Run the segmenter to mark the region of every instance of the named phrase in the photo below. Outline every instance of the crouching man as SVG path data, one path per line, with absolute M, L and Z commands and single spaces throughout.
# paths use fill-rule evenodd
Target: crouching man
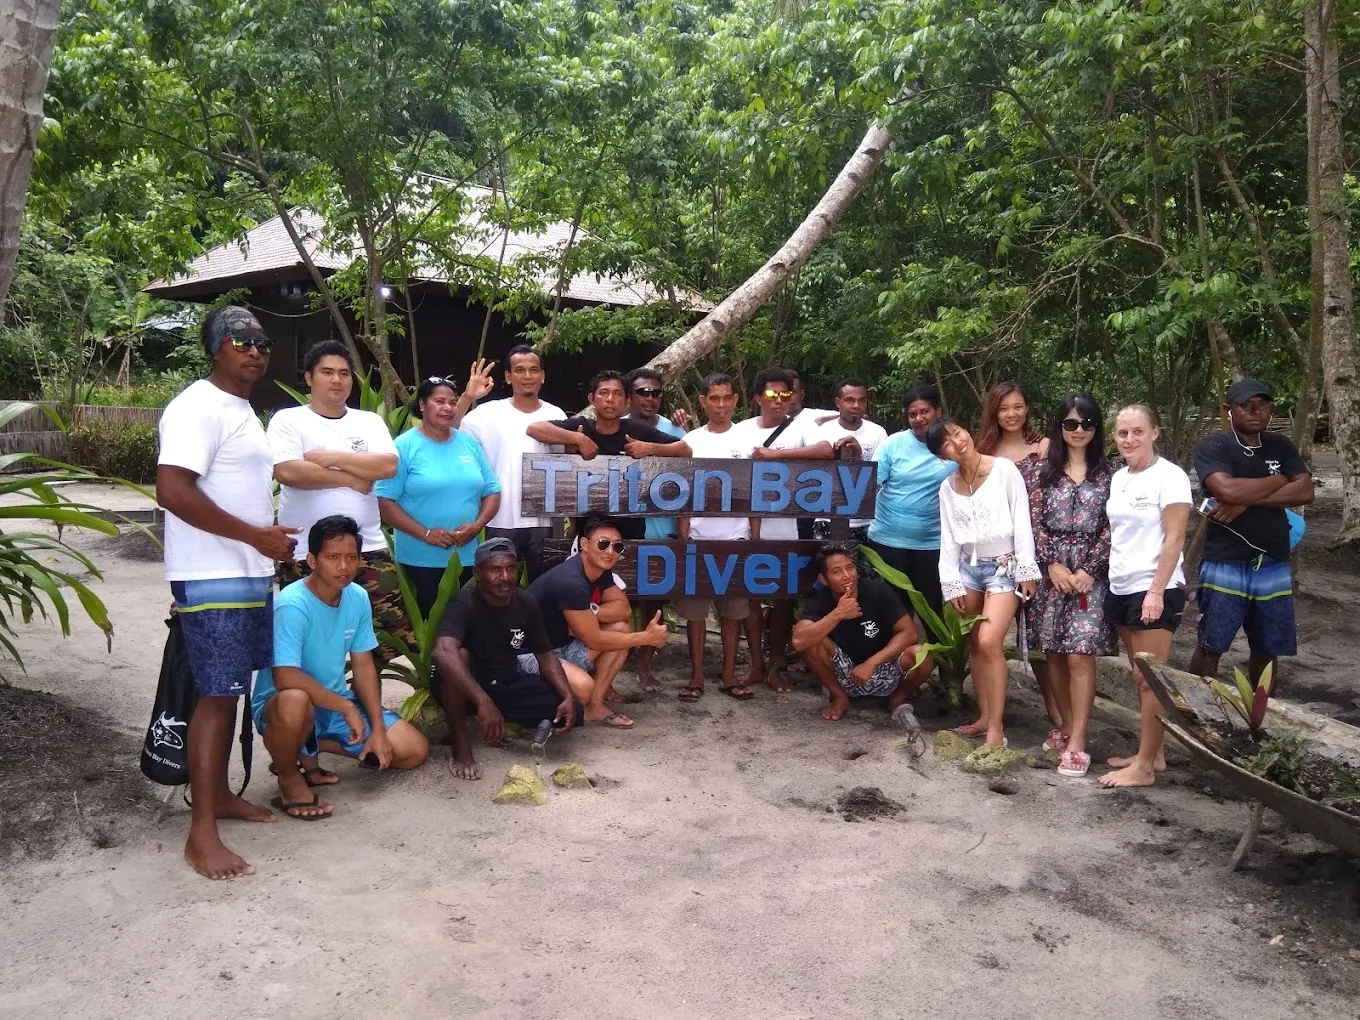
M 794 629 L 793 644 L 829 692 L 832 703 L 821 711 L 824 719 L 839 720 L 849 708 L 851 697 L 885 696 L 894 722 L 911 733 L 920 730 L 908 700 L 933 670 L 933 660 L 928 654 L 919 666 L 912 668 L 921 649 L 916 625 L 887 584 L 877 579 L 861 579 L 850 547 L 829 542 L 821 547 L 814 561 L 824 588 L 816 590 L 805 602 L 803 616 Z
M 278 774 L 279 795 L 271 803 L 291 817 L 309 821 L 329 816 L 334 808 L 311 790 L 298 766 L 299 755 L 315 757 L 320 751 L 356 758 L 369 767 L 413 769 L 428 757 L 428 741 L 416 728 L 382 706 L 373 651 L 377 646 L 367 592 L 352 581 L 361 566 L 358 525 L 353 518 L 338 515 L 322 518 L 311 527 L 308 537 L 308 577 L 283 589 L 275 598 L 273 668 L 259 671 L 252 697 L 252 713 Z M 346 655 L 352 667 L 353 693 L 346 684 Z
M 474 565 L 476 583 L 466 586 L 447 607 L 439 627 L 433 654 L 439 681 L 430 691 L 448 718 L 453 750 L 449 764 L 455 776 L 469 780 L 481 779 L 481 771 L 473 756 L 465 716 L 474 712 L 484 741 L 494 745 L 504 738 L 506 720 L 532 731 L 544 720 L 553 720 L 555 732 L 564 733 L 582 720 L 582 702 L 590 697 L 593 683 L 589 675 L 577 668 L 566 669 L 552 649 L 537 602 L 518 586 L 521 564 L 515 543 L 505 536 L 489 539 L 476 550 Z M 522 655 L 534 659 L 534 671 L 521 666 Z

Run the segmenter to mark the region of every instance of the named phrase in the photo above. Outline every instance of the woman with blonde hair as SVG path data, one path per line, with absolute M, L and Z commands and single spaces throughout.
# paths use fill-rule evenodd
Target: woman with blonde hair
M 1108 762 L 1115 770 L 1099 779 L 1106 787 L 1141 787 L 1153 785 L 1156 773 L 1165 769 L 1163 750 L 1164 729 L 1158 720 L 1159 702 L 1137 671 L 1136 656 L 1144 651 L 1165 662 L 1169 657 L 1172 638 L 1186 604 L 1183 547 L 1192 500 L 1190 483 L 1185 470 L 1158 455 L 1155 444 L 1160 435 L 1155 412 L 1137 403 L 1120 410 L 1115 422 L 1115 441 L 1127 465 L 1113 475 L 1106 510 L 1110 525 L 1109 593 L 1104 602 L 1105 620 L 1115 627 L 1134 671 L 1140 698 L 1141 719 L 1139 748 L 1133 759 L 1111 758 Z

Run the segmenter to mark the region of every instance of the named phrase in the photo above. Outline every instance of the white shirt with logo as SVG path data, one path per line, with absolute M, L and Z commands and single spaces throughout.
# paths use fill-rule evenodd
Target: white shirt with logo
M 545 518 L 523 516 L 521 510 L 523 481 L 522 458 L 525 453 L 547 453 L 548 447 L 526 435 L 530 424 L 542 421 L 558 421 L 568 417 L 562 409 L 545 401 L 533 412 L 522 412 L 515 407 L 511 397 L 479 404 L 464 417 L 460 429 L 478 440 L 502 486 L 500 508 L 487 526 L 500 529 L 516 529 L 550 526 L 550 521 Z

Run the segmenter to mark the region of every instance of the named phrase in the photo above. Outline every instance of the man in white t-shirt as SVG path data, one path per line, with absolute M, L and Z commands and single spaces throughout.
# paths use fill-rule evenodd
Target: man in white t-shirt
M 502 537 L 510 539 L 525 565 L 529 581 L 535 580 L 543 571 L 543 543 L 550 533 L 550 521 L 545 518 L 523 516 L 521 512 L 522 480 L 522 458 L 524 454 L 547 452 L 547 446 L 527 435 L 528 426 L 536 422 L 561 420 L 567 417 L 562 409 L 538 398 L 546 377 L 540 355 L 530 346 L 520 344 L 508 351 L 505 378 L 512 390 L 512 397 L 479 404 L 465 417 L 460 427 L 479 440 L 501 484 L 500 508 L 486 528 L 487 538 Z
M 274 461 L 273 477 L 280 483 L 278 521 L 307 535 L 318 520 L 336 515 L 347 516 L 359 524 L 362 562 L 353 580 L 364 588 L 371 604 L 375 631 L 391 633 L 413 647 L 415 642 L 381 524 L 373 482 L 394 476 L 399 459 L 387 425 L 379 414 L 346 406 L 353 388 L 355 366 L 348 348 L 337 340 L 323 340 L 311 346 L 303 358 L 304 380 L 312 397 L 307 405 L 282 409 L 273 414 L 266 430 Z M 275 574 L 280 590 L 310 574 L 305 548 L 298 548 L 303 557 L 279 564 Z M 322 768 L 314 755 L 299 759 L 301 771 L 310 786 L 329 785 L 339 781 L 338 775 Z M 397 653 L 382 643 L 372 651 L 379 672 Z
M 887 433 L 880 425 L 867 419 L 868 393 L 865 383 L 858 378 L 848 377 L 837 384 L 835 401 L 839 416 L 819 426 L 818 435 L 831 442 L 836 456 L 844 460 L 875 461 L 878 449 L 887 440 Z M 852 538 L 861 543 L 867 541 L 867 531 L 872 519 L 856 519 L 851 521 Z
M 740 701 L 754 696 L 750 686 L 764 680 L 761 643 L 759 602 L 745 597 L 721 597 L 713 599 L 679 598 L 676 606 L 686 625 L 691 664 L 690 684 L 679 691 L 680 701 L 697 701 L 704 689 L 703 655 L 710 607 L 716 610 L 720 622 L 723 659 L 722 692 Z M 703 379 L 699 401 L 705 413 L 707 424 L 686 434 L 694 459 L 733 459 L 750 455 L 731 419 L 738 400 L 731 376 L 716 372 Z M 679 517 L 677 524 L 680 539 L 688 541 L 742 541 L 751 539 L 751 519 L 744 517 Z M 751 663 L 742 685 L 735 682 L 735 662 L 740 629 L 744 629 Z
M 253 873 L 253 868 L 223 844 L 216 824 L 221 818 L 272 823 L 273 814 L 236 796 L 228 789 L 227 774 L 238 697 L 249 692 L 253 672 L 272 665 L 272 592 L 274 561 L 293 559 L 298 529 L 275 524 L 272 496 L 273 459 L 264 430 L 247 398 L 267 369 L 270 345 L 259 322 L 244 307 L 228 306 L 211 311 L 202 325 L 201 340 L 213 365 L 208 378 L 193 383 L 166 406 L 159 424 L 157 501 L 165 511 L 164 562 L 198 697 L 186 738 L 193 812 L 183 856 L 205 878 L 228 879 Z
M 812 415 L 807 412 L 792 418 L 785 413 L 793 398 L 795 376 L 791 371 L 781 368 L 767 368 L 756 374 L 753 385 L 754 399 L 760 413 L 732 427 L 733 449 L 752 459 L 829 459 L 833 457 L 832 444 L 818 435 L 818 427 Z M 765 681 L 777 692 L 791 692 L 792 687 L 779 669 L 791 637 L 796 600 L 783 599 L 774 601 L 770 619 L 770 652 Z M 797 518 L 752 518 L 752 539 L 793 541 L 799 538 Z

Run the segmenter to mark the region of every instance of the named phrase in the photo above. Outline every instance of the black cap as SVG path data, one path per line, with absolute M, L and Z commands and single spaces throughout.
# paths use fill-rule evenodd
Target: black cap
M 1245 404 L 1253 398 L 1259 396 L 1274 401 L 1273 390 L 1269 385 L 1259 380 L 1247 378 L 1240 380 L 1229 387 L 1226 394 L 1226 403 L 1231 404 Z
M 517 550 L 514 544 L 510 539 L 503 537 L 496 537 L 488 540 L 478 547 L 474 556 L 474 565 L 479 566 L 493 557 L 507 555 L 517 560 L 519 558 Z

